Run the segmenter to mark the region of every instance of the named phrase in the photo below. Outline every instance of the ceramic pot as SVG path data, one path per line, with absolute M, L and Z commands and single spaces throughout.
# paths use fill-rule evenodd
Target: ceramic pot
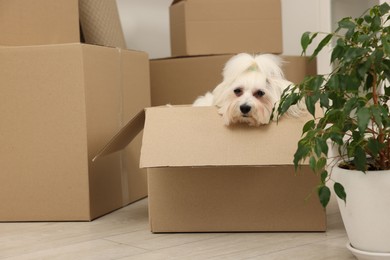
M 341 214 L 351 246 L 356 249 L 364 252 L 379 253 L 384 253 L 390 255 L 390 170 L 384 171 L 368 171 L 364 173 L 360 171 L 342 169 L 337 166 L 333 168 L 332 175 L 333 180 L 340 183 L 344 186 L 347 197 L 345 202 L 337 197 L 339 207 Z

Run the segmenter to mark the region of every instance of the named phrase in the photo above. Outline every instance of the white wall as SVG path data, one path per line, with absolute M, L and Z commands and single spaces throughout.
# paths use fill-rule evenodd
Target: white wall
M 343 18 L 344 17 L 350 16 L 354 17 L 358 17 L 363 14 L 364 11 L 377 4 L 379 4 L 379 0 L 332 0 L 332 28 L 334 31 L 337 27 L 337 22 Z M 385 2 L 384 0 L 381 2 Z
M 302 34 L 306 31 L 317 31 L 330 32 L 332 29 L 332 25 L 342 17 L 359 15 L 366 9 L 373 4 L 380 2 L 389 2 L 389 0 L 282 0 L 283 34 L 283 42 L 284 54 L 289 55 L 301 55 L 300 39 Z M 169 6 L 172 0 L 117 0 L 118 6 L 123 28 L 125 35 L 128 49 L 142 50 L 148 52 L 151 58 L 170 57 L 170 49 L 169 22 Z M 318 72 L 322 74 L 330 71 L 329 64 L 330 49 L 329 51 L 321 55 L 318 60 Z
M 151 58 L 167 57 L 170 56 L 169 16 L 169 6 L 172 0 L 117 0 L 118 7 L 126 40 L 127 46 L 130 49 L 140 50 L 148 52 Z
M 282 14 L 283 36 L 283 48 L 284 50 L 283 54 L 288 55 L 301 55 L 302 49 L 300 44 L 300 40 L 303 33 L 307 31 L 314 32 L 320 31 L 323 32 L 330 32 L 331 30 L 330 0 L 282 0 Z M 319 55 L 317 61 L 317 65 L 318 73 L 323 74 L 330 72 L 329 61 L 329 52 L 325 52 Z M 307 53 L 311 54 L 315 47 L 315 43 L 320 41 L 319 39 L 314 42 L 312 47 L 308 49 Z

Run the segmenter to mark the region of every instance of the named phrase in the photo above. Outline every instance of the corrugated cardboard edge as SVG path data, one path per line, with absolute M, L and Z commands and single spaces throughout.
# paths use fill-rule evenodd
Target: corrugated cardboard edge
M 92 160 L 93 162 L 104 156 L 119 151 L 123 149 L 141 132 L 144 127 L 145 117 L 145 110 L 142 110 L 133 118 L 114 136 L 97 154 Z
M 99 45 L 117 47 L 124 49 L 126 49 L 126 43 L 120 20 L 117 4 L 115 0 L 80 0 L 79 3 L 80 22 L 84 38 L 87 43 L 95 44 Z

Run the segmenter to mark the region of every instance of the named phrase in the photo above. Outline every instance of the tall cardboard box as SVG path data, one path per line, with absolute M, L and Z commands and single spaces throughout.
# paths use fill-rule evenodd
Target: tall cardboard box
M 0 0 L 0 45 L 16 46 L 56 44 L 82 42 L 106 46 L 125 48 L 126 46 L 124 37 L 115 0 L 36 0 L 32 1 L 28 0 Z
M 188 104 L 192 104 L 197 97 L 204 94 L 208 91 L 212 91 L 222 80 L 222 71 L 226 62 L 233 56 L 231 55 L 211 55 L 209 56 L 201 56 L 173 58 L 157 59 L 151 60 L 150 64 L 151 78 L 151 97 L 153 106 L 157 106 L 169 104 L 175 105 Z M 286 78 L 295 83 L 301 82 L 305 76 L 317 74 L 316 60 L 309 61 L 309 58 L 298 56 L 282 56 L 284 62 L 282 68 Z
M 151 232 L 225 232 L 248 231 L 326 231 L 326 217 L 325 212 L 316 196 L 306 199 L 313 191 L 313 187 L 319 184 L 319 177 L 312 173 L 308 165 L 304 165 L 296 173 L 294 169 L 293 156 L 304 124 L 311 117 L 293 118 L 282 118 L 277 125 L 275 122 L 259 127 L 251 127 L 244 125 L 225 126 L 215 107 L 165 106 L 146 109 L 146 120 L 143 114 L 139 114 L 111 141 L 102 154 L 109 154 L 124 147 L 131 140 L 132 130 L 139 129 L 145 120 L 140 167 L 148 168 L 149 210 Z
M 150 104 L 149 75 L 149 61 L 146 53 L 76 43 L 71 44 L 15 47 L 0 47 L 0 155 L 1 159 L 0 190 L 0 221 L 54 221 L 91 220 L 121 207 L 131 202 L 146 196 L 146 175 L 139 172 L 137 164 L 129 160 L 137 161 L 138 154 L 132 152 L 140 148 L 139 144 L 133 144 L 123 152 L 111 155 L 94 164 L 91 159 L 98 149 L 131 118 L 141 109 Z
M 267 53 L 282 53 L 282 29 L 281 6 L 280 0 L 174 0 L 170 8 L 170 21 L 171 51 L 173 56 L 205 55 L 212 54 L 229 54 L 243 52 L 256 53 L 260 52 Z

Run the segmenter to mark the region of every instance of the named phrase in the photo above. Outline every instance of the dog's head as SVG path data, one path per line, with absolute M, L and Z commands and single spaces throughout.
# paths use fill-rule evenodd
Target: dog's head
M 223 72 L 223 82 L 217 86 L 213 92 L 215 99 L 215 105 L 219 108 L 219 112 L 223 117 L 226 125 L 237 123 L 246 123 L 252 126 L 257 126 L 269 123 L 275 104 L 279 101 L 282 91 L 291 83 L 286 81 L 280 68 L 280 61 L 277 56 L 266 54 L 254 56 L 243 53 L 235 56 L 228 61 Z

